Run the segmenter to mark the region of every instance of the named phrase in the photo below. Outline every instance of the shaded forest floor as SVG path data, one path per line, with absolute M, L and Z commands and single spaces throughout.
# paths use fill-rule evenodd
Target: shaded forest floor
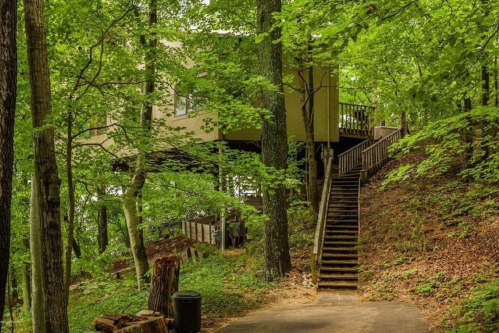
M 262 242 L 257 229 L 254 237 L 258 240 L 250 242 L 245 249 L 231 249 L 222 253 L 212 246 L 198 243 L 180 236 L 147 245 L 147 252 L 150 262 L 158 255 L 178 254 L 190 246 L 206 253 L 208 257 L 202 260 L 184 262 L 180 274 L 180 290 L 195 290 L 202 294 L 202 332 L 215 332 L 235 318 L 243 315 L 252 310 L 264 307 L 270 304 L 287 299 L 312 296 L 316 292 L 307 286 L 310 275 L 310 252 L 315 229 L 313 221 L 308 218 L 307 213 L 299 209 L 290 215 L 290 225 L 294 232 L 291 238 L 293 270 L 288 277 L 280 281 L 269 283 L 265 280 L 263 272 L 263 258 L 261 250 Z M 92 331 L 91 322 L 93 318 L 106 313 L 134 313 L 147 308 L 149 290 L 137 291 L 132 259 L 128 259 L 115 262 L 109 276 L 88 280 L 83 280 L 75 292 L 71 295 L 69 305 L 70 331 L 76 333 Z M 117 272 L 120 272 L 120 280 L 115 278 Z
M 361 237 L 359 243 L 359 255 L 361 267 L 360 278 L 361 282 L 360 293 L 365 300 L 382 300 L 409 301 L 417 304 L 429 320 L 434 332 L 444 332 L 465 324 L 460 332 L 492 332 L 497 320 L 489 316 L 483 306 L 495 296 L 480 294 L 480 288 L 499 290 L 498 281 L 493 279 L 499 277 L 499 208 L 499 187 L 495 184 L 484 184 L 460 182 L 452 175 L 428 181 L 405 181 L 397 184 L 391 183 L 382 190 L 382 184 L 388 172 L 402 164 L 418 161 L 426 157 L 420 153 L 413 153 L 398 161 L 392 161 L 363 188 L 361 196 Z M 470 303 L 477 308 L 470 309 Z M 483 316 L 472 312 L 482 312 Z

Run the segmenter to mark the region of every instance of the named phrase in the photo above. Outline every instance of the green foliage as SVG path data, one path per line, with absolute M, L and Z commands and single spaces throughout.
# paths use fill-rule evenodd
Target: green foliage
M 461 306 L 459 318 L 458 320 L 459 326 L 455 329 L 448 331 L 453 333 L 476 332 L 495 332 L 499 331 L 499 279 L 496 278 L 488 281 L 474 289 L 471 297 L 465 300 Z
M 421 179 L 432 179 L 453 171 L 462 179 L 473 179 L 478 181 L 491 182 L 499 181 L 499 141 L 495 139 L 499 129 L 499 108 L 483 107 L 432 123 L 416 134 L 407 136 L 391 147 L 393 152 L 400 151 L 400 155 L 405 155 L 414 150 L 423 150 L 427 154 L 423 160 L 415 164 L 406 164 L 390 173 L 384 184 L 385 186 L 391 182 L 406 180 L 410 178 Z

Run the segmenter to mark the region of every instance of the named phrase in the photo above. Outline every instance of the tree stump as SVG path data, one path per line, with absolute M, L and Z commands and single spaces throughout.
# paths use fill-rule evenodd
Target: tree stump
M 149 310 L 161 313 L 167 318 L 171 318 L 174 316 L 172 300 L 171 298 L 173 294 L 178 291 L 180 262 L 178 257 L 174 256 L 169 256 L 167 257 L 157 257 L 154 262 L 153 272 L 151 279 L 149 300 L 148 304 Z
M 135 323 L 128 327 L 127 327 L 115 332 L 120 333 L 168 333 L 166 321 L 164 317 L 158 317 L 160 318 L 155 318 L 148 320 Z

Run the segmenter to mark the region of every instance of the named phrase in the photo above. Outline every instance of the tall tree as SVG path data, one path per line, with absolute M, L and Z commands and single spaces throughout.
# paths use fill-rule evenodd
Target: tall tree
M 40 225 L 40 221 L 38 217 L 38 198 L 37 183 L 33 175 L 31 184 L 30 215 L 30 253 L 32 269 L 31 281 L 32 297 L 32 311 L 33 333 L 46 333 L 45 324 L 44 312 L 43 289 L 42 254 L 41 240 L 39 235 Z
M 99 202 L 98 221 L 98 233 L 97 237 L 99 249 L 100 254 L 104 253 L 108 245 L 108 233 L 107 210 L 107 206 L 104 201 L 105 191 L 105 187 L 99 186 L 97 188 L 97 194 Z
M 6 285 L 8 276 L 10 249 L 12 184 L 13 165 L 14 155 L 13 149 L 14 139 L 14 125 L 16 101 L 17 75 L 17 46 L 16 42 L 17 12 L 17 0 L 0 0 L 0 150 L 1 154 L 0 159 L 0 259 L 0 302 L 0 332 L 2 325 L 1 319 L 4 314 Z
M 123 196 L 123 208 L 130 238 L 130 243 L 134 259 L 139 290 L 142 281 L 147 280 L 146 274 L 149 268 L 142 233 L 139 227 L 141 220 L 141 192 L 146 180 L 146 152 L 143 148 L 139 148 L 135 170 L 130 183 Z M 153 30 L 157 20 L 157 4 L 156 0 L 150 0 L 149 5 L 149 23 L 150 37 L 148 41 L 145 35 L 141 35 L 141 44 L 146 48 L 145 65 L 145 73 L 146 77 L 143 89 L 144 95 L 140 118 L 140 123 L 147 136 L 149 136 L 152 128 L 152 118 L 153 108 L 152 95 L 155 89 L 155 59 L 157 43 L 157 37 Z
M 44 14 L 44 0 L 24 0 L 24 5 L 27 45 L 27 50 L 31 96 L 31 108 L 34 133 L 34 151 L 35 177 L 38 199 L 38 215 L 40 223 L 40 230 L 42 254 L 43 285 L 46 333 L 64 333 L 69 332 L 67 312 L 67 300 L 65 296 L 63 280 L 63 263 L 62 258 L 63 246 L 61 234 L 60 203 L 60 192 L 61 180 L 59 179 L 55 151 L 54 129 L 51 125 L 51 98 L 50 75 L 48 63 L 46 34 Z
M 281 12 L 281 0 L 257 0 L 257 31 L 265 38 L 260 42 L 258 50 L 260 74 L 276 87 L 273 89 L 264 89 L 261 94 L 262 107 L 269 111 L 270 119 L 264 119 L 262 126 L 262 156 L 265 166 L 274 168 L 278 171 L 285 171 L 287 167 L 287 151 L 288 153 L 286 126 L 286 113 L 282 77 L 282 44 L 278 41 L 281 36 L 281 28 L 274 26 L 275 20 L 272 14 Z M 266 278 L 270 281 L 278 277 L 284 276 L 291 268 L 291 262 L 289 253 L 287 207 L 285 186 L 280 184 L 272 189 L 266 189 L 263 194 L 264 212 L 269 218 L 264 227 L 265 241 L 265 266 Z

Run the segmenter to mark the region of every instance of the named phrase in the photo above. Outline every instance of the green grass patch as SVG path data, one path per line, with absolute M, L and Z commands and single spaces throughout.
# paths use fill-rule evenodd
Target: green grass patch
M 194 290 L 202 294 L 202 314 L 209 318 L 234 315 L 243 311 L 258 308 L 271 298 L 267 296 L 267 291 L 275 285 L 266 282 L 259 263 L 247 254 L 241 253 L 223 255 L 218 253 L 198 262 L 189 261 L 184 265 L 180 274 L 180 290 Z M 148 290 L 137 291 L 134 273 L 126 275 L 122 280 L 97 280 L 87 282 L 82 288 L 82 292 L 71 296 L 69 307 L 70 332 L 75 333 L 89 332 L 93 330 L 90 324 L 93 318 L 105 313 L 116 314 L 124 312 L 134 313 L 147 308 L 148 296 Z

